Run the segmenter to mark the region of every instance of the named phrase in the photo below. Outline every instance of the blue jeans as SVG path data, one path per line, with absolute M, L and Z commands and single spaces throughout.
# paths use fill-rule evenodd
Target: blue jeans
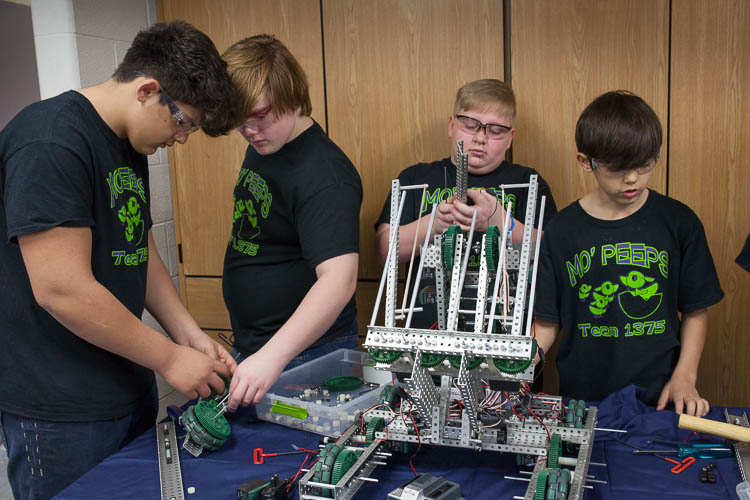
M 155 425 L 158 408 L 158 397 L 156 383 L 153 388 L 142 400 L 139 407 L 132 414 L 117 419 L 86 422 L 56 422 L 27 418 L 6 412 L 0 414 L 1 423 L 8 454 L 8 477 L 15 500 L 46 500 L 57 494 L 108 456 L 118 451 L 136 437 Z

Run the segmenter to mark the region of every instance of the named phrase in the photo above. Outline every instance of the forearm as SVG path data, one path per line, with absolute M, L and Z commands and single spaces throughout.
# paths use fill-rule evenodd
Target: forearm
M 539 320 L 535 320 L 534 331 L 538 347 L 542 349 L 545 353 L 549 352 L 555 341 L 560 328 L 560 324 Z M 539 360 L 538 354 L 536 360 Z
M 190 337 L 194 335 L 202 335 L 203 333 L 181 300 L 152 239 L 151 233 L 149 233 L 149 256 L 146 298 L 146 308 L 162 326 L 172 339 L 182 345 L 188 345 Z
M 286 364 L 320 338 L 333 324 L 353 295 L 356 287 L 357 265 L 357 255 L 353 253 L 354 259 L 349 258 L 347 263 L 342 270 L 334 270 L 319 277 L 292 315 L 261 349 L 258 354 L 265 356 L 272 356 L 276 359 L 281 359 Z
M 680 334 L 680 343 L 681 343 L 679 359 L 673 374 L 684 378 L 694 384 L 696 383 L 700 360 L 707 335 L 708 315 L 708 309 L 704 309 L 682 315 Z
M 419 219 L 410 223 L 400 227 L 399 233 L 398 264 L 408 262 L 411 258 L 415 238 L 416 236 L 416 246 L 415 255 L 419 255 L 421 246 L 424 242 L 425 236 L 429 227 L 430 215 L 426 215 Z M 390 241 L 390 224 L 381 224 L 376 235 L 376 252 L 380 264 L 384 265 L 388 253 Z M 436 233 L 437 225 L 433 225 L 430 237 L 430 240 Z
M 172 352 L 173 343 L 143 323 L 124 306 L 106 289 L 99 283 L 93 279 L 84 283 L 80 282 L 66 290 L 61 290 L 46 296 L 41 305 L 45 310 L 70 331 L 84 340 L 105 350 L 112 352 L 143 366 L 155 370 L 165 365 Z

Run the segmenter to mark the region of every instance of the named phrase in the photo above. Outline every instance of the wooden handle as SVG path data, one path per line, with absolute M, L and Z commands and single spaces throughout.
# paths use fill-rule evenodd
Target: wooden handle
M 714 435 L 733 440 L 745 442 L 750 442 L 750 428 L 740 426 L 692 416 L 681 414 L 679 418 L 678 427 L 690 430 Z

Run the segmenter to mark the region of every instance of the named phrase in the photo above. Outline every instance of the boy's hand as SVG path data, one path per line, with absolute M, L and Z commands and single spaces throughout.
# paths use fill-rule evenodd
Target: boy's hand
M 279 362 L 278 358 L 259 352 L 250 356 L 238 365 L 234 373 L 230 386 L 230 397 L 228 401 L 228 409 L 233 412 L 240 406 L 245 406 L 258 403 L 270 388 L 278 379 L 286 364 Z
M 679 414 L 684 413 L 688 415 L 702 417 L 706 415 L 710 408 L 709 402 L 705 399 L 701 398 L 694 384 L 686 378 L 680 377 L 676 372 L 665 386 L 658 401 L 656 409 L 663 410 L 669 401 L 673 401 L 675 406 L 675 412 Z
M 504 215 L 504 211 L 496 197 L 490 194 L 484 189 L 470 189 L 466 191 L 468 199 L 472 201 L 473 205 L 466 204 L 456 200 L 452 207 L 452 213 L 456 221 L 461 227 L 462 231 L 469 231 L 471 226 L 472 219 L 475 209 L 477 213 L 475 228 L 475 232 L 486 232 L 488 226 L 493 225 L 502 226 Z
M 168 356 L 168 360 L 159 372 L 170 385 L 189 398 L 208 397 L 212 388 L 218 393 L 222 393 L 225 389 L 225 384 L 217 374 L 223 375 L 227 378 L 231 377 L 229 366 L 219 360 L 213 359 L 207 355 L 193 348 L 173 343 L 174 349 Z
M 213 359 L 217 360 L 225 364 L 233 374 L 237 366 L 236 362 L 225 348 L 220 344 L 203 332 L 201 332 L 202 334 L 190 338 L 188 345 L 193 348 L 207 355 Z
M 452 206 L 455 200 L 455 194 L 445 201 L 439 203 L 436 209 L 435 219 L 433 223 L 433 234 L 438 235 L 443 233 L 447 228 L 456 223 L 452 211 Z

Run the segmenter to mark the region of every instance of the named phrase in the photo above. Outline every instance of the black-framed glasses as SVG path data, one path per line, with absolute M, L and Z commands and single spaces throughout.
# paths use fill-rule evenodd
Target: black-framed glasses
M 200 126 L 194 123 L 189 116 L 184 113 L 170 96 L 169 96 L 162 86 L 160 90 L 166 101 L 166 103 L 173 119 L 179 127 L 189 134 L 198 130 Z
M 482 130 L 489 139 L 505 139 L 512 129 L 512 127 L 500 124 L 495 124 L 489 123 L 485 124 L 474 118 L 464 115 L 456 114 L 455 116 L 461 129 L 466 133 L 475 134 Z
M 611 175 L 616 175 L 624 173 L 633 170 L 642 175 L 646 174 L 653 170 L 658 160 L 654 159 L 650 160 L 647 164 L 642 166 L 620 171 L 613 170 L 607 165 L 602 163 L 598 160 L 588 157 L 589 164 L 593 170 L 597 170 L 604 173 Z

